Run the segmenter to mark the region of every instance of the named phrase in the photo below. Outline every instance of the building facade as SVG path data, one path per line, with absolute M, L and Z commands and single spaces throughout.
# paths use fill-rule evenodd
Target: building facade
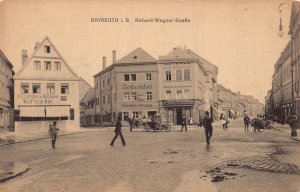
M 11 109 L 13 109 L 13 74 L 14 76 L 13 66 L 1 50 L 0 51 L 0 128 L 4 128 L 10 130 L 14 128 L 13 118 L 13 114 Z
M 33 52 L 29 58 L 26 50 L 22 50 L 22 67 L 15 77 L 15 127 L 16 131 L 44 131 L 48 129 L 50 123 L 55 120 L 58 122 L 58 125 L 61 130 L 70 130 L 79 128 L 80 111 L 79 104 L 79 83 L 80 79 L 66 62 L 48 37 L 45 37 L 39 44 L 37 42 Z
M 90 88 L 83 97 L 80 102 L 80 126 L 83 127 L 87 127 L 94 126 L 96 125 L 94 115 L 95 117 L 95 90 L 94 88 Z
M 99 125 L 112 125 L 116 120 L 117 116 L 122 116 L 122 121 L 126 121 L 130 118 L 140 118 L 144 117 L 151 118 L 154 114 L 158 113 L 159 108 L 158 93 L 158 69 L 156 59 L 141 48 L 137 48 L 129 54 L 118 60 L 116 60 L 116 51 L 113 51 L 113 64 L 106 68 L 106 57 L 103 58 L 103 70 L 94 76 L 96 105 L 95 116 L 95 122 Z

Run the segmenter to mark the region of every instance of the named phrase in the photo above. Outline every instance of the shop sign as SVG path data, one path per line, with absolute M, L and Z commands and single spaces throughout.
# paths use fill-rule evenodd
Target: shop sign
M 65 101 L 67 100 L 67 96 L 60 96 L 64 98 L 59 98 L 59 96 L 58 95 L 48 94 L 18 94 L 17 97 L 19 104 L 28 105 L 49 105 L 58 104 L 61 99 L 61 101 Z
M 172 106 L 193 106 L 195 102 L 195 100 L 191 99 L 177 99 L 173 100 L 163 100 L 163 106 L 167 106 L 165 107 Z
M 152 108 L 153 106 L 153 104 L 149 103 L 123 103 L 122 106 L 124 108 Z
M 152 85 L 151 84 L 149 85 L 148 83 L 148 85 L 144 83 L 142 84 L 123 84 L 122 86 L 123 90 L 139 90 L 152 89 Z

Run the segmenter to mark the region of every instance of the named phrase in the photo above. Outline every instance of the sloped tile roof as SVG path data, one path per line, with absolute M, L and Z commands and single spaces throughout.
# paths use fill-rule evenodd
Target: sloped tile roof
M 86 94 L 80 102 L 81 103 L 88 103 L 86 102 L 93 101 L 95 98 L 95 89 L 94 88 L 90 88 L 87 92 Z
M 134 50 L 127 55 L 120 59 L 116 61 L 116 64 L 127 63 L 151 63 L 156 62 L 156 59 L 153 57 L 148 53 L 144 50 L 142 48 L 138 47 L 138 48 Z
M 177 48 L 173 48 L 173 50 L 167 55 L 163 56 L 159 56 L 159 60 L 183 60 L 196 59 L 194 58 L 183 49 L 180 47 L 175 47 Z

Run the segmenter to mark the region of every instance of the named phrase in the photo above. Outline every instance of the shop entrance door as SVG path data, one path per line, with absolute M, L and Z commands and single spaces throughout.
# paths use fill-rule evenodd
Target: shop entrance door
M 176 108 L 176 119 L 177 123 L 176 121 L 177 125 L 181 125 L 182 121 L 182 108 Z

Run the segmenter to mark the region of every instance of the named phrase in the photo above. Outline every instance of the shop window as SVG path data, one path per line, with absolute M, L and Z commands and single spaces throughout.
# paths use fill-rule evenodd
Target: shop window
M 56 71 L 61 71 L 61 63 L 59 62 L 54 62 L 54 67 Z
M 44 65 L 45 70 L 51 70 L 51 62 L 50 61 L 46 61 L 45 60 Z
M 151 74 L 149 73 L 147 73 L 146 76 L 146 80 L 149 80 L 147 81 L 152 80 Z
M 135 101 L 137 100 L 137 93 L 136 92 L 132 92 L 131 95 L 132 100 Z
M 32 87 L 32 93 L 35 94 L 40 94 L 41 92 L 41 87 L 40 86 L 42 85 L 38 84 L 33 84 Z
M 61 94 L 69 94 L 69 85 L 67 84 L 61 84 Z
M 46 45 L 44 47 L 44 53 L 50 53 L 50 46 Z
M 182 81 L 182 69 L 176 69 L 176 81 Z
M 34 61 L 34 70 L 41 70 L 41 62 L 39 61 Z
M 147 100 L 152 100 L 152 92 L 148 92 L 146 93 L 147 95 Z
M 184 80 L 186 81 L 190 81 L 190 69 L 184 69 Z
M 55 94 L 55 84 L 54 84 L 50 83 L 52 84 L 47 84 L 47 94 Z
M 29 92 L 29 84 L 21 84 L 21 93 L 24 94 L 28 94 Z
M 136 74 L 131 74 L 131 81 L 136 81 Z
M 125 101 L 129 101 L 130 100 L 130 96 L 129 92 L 124 92 L 124 99 Z
M 129 74 L 124 74 L 124 81 L 129 81 Z
M 123 117 L 124 121 L 128 121 L 129 119 L 129 112 L 123 112 Z
M 166 81 L 171 81 L 172 80 L 171 75 L 171 70 L 166 70 L 165 73 L 166 77 Z

